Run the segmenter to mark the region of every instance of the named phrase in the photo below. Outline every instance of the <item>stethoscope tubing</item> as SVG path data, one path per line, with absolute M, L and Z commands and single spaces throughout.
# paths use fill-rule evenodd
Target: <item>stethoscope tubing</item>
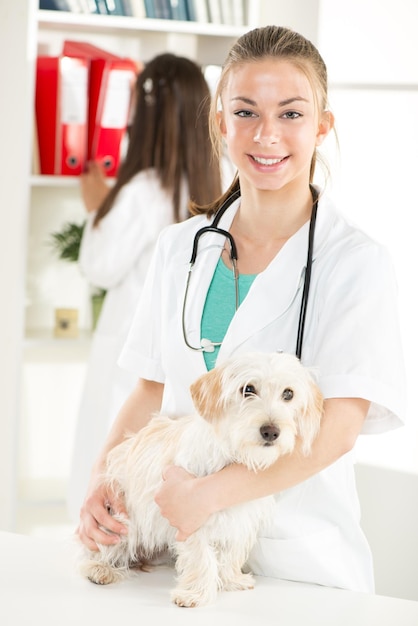
M 228 239 L 231 249 L 231 257 L 237 260 L 238 258 L 236 244 L 231 234 L 218 226 L 220 220 L 226 211 L 240 196 L 240 190 L 237 190 L 228 197 L 217 211 L 211 225 L 204 227 L 197 231 L 194 238 L 191 257 L 189 263 L 191 267 L 194 265 L 198 251 L 198 246 L 201 236 L 207 232 L 213 232 L 222 235 Z
M 311 214 L 309 230 L 308 249 L 305 273 L 304 284 L 301 303 L 296 344 L 295 355 L 301 360 L 303 341 L 307 308 L 310 288 L 313 260 L 314 238 L 318 204 L 318 199 L 316 198 L 313 205 Z
M 193 242 L 192 252 L 189 264 L 189 268 L 183 302 L 182 315 L 182 326 L 184 341 L 189 348 L 195 351 L 203 351 L 204 347 L 195 347 L 190 344 L 187 339 L 187 334 L 185 326 L 185 312 L 190 281 L 192 270 L 196 260 L 198 252 L 199 241 L 202 235 L 209 232 L 220 234 L 228 240 L 230 247 L 230 253 L 235 272 L 236 272 L 236 263 L 238 256 L 236 245 L 233 236 L 227 231 L 218 226 L 220 220 L 226 211 L 240 196 L 240 188 L 228 197 L 215 214 L 212 224 L 199 229 L 196 233 Z M 299 318 L 295 354 L 301 361 L 304 333 L 311 280 L 313 258 L 314 240 L 318 203 L 318 198 L 315 190 L 315 197 L 310 220 L 309 230 L 307 258 L 301 304 Z M 221 345 L 219 342 L 212 345 Z

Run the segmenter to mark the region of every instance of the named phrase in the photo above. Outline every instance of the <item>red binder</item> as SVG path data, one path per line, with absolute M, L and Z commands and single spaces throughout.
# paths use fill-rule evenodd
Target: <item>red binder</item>
M 73 41 L 64 41 L 63 54 L 72 57 L 87 60 L 89 64 L 89 96 L 88 121 L 87 159 L 101 162 L 107 176 L 116 176 L 121 157 L 121 145 L 127 129 L 129 118 L 133 86 L 139 69 L 137 64 L 131 59 L 120 57 L 88 43 Z
M 37 62 L 35 108 L 37 127 L 40 173 L 52 175 L 78 175 L 84 170 L 86 159 L 88 98 L 88 64 L 85 59 L 70 58 L 65 56 L 55 57 L 39 56 Z

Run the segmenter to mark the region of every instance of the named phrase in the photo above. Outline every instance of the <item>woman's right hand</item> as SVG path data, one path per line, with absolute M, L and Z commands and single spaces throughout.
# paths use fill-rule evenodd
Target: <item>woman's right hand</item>
M 84 545 L 90 550 L 95 551 L 99 549 L 97 544 L 111 545 L 120 542 L 120 535 L 127 534 L 127 529 L 125 525 L 114 518 L 113 515 L 118 514 L 127 518 L 127 514 L 124 501 L 103 484 L 99 483 L 89 490 L 80 512 L 80 522 L 76 532 Z
M 87 494 L 80 512 L 80 521 L 77 532 L 82 543 L 91 550 L 98 551 L 98 544 L 110 545 L 118 543 L 120 536 L 127 533 L 127 529 L 124 524 L 114 519 L 113 515 L 120 515 L 124 518 L 128 518 L 124 499 L 113 492 L 105 484 L 102 477 L 105 470 L 107 455 L 113 448 L 124 440 L 127 432 L 134 433 L 147 424 L 151 416 L 161 409 L 161 405 L 164 385 L 150 380 L 140 379 L 123 405 L 114 423 L 108 436 L 108 441 L 93 468 Z
M 87 163 L 85 172 L 80 175 L 80 185 L 82 198 L 86 209 L 88 213 L 95 212 L 100 206 L 105 199 L 109 192 L 109 189 L 104 172 L 101 166 L 98 162 L 94 161 Z

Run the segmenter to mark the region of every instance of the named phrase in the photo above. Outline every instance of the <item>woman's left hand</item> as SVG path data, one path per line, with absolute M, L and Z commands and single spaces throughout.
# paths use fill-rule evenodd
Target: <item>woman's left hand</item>
M 210 515 L 208 503 L 203 501 L 201 489 L 199 491 L 199 479 L 178 466 L 170 466 L 164 471 L 163 476 L 164 482 L 155 497 L 155 501 L 160 508 L 161 513 L 177 531 L 176 541 L 184 541 L 204 524 Z

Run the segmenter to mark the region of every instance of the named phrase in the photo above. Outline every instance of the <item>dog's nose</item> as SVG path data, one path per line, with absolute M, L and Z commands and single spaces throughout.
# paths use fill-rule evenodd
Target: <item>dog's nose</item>
M 266 424 L 260 427 L 260 433 L 262 437 L 266 442 L 270 442 L 274 441 L 279 437 L 280 431 L 277 427 L 270 424 Z

